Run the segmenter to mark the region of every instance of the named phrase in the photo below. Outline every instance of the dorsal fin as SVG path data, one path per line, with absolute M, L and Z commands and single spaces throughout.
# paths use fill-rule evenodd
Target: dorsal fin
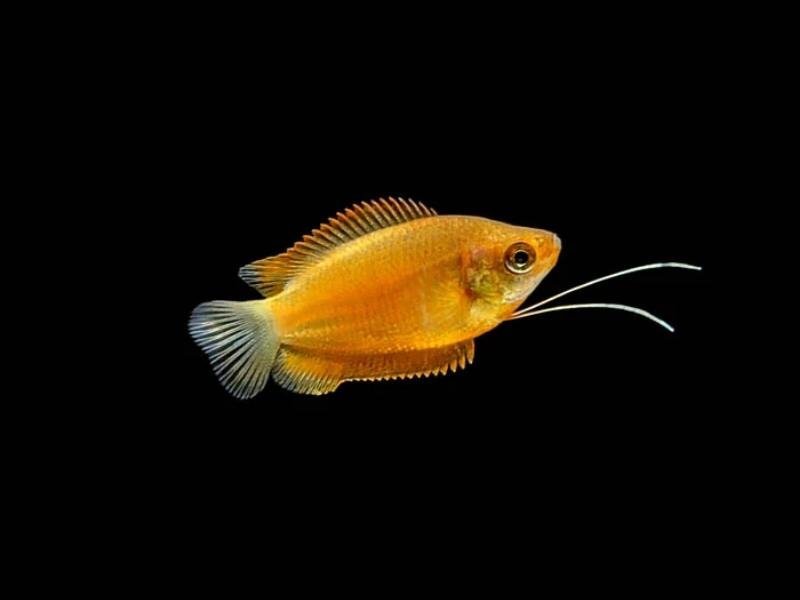
M 296 276 L 310 266 L 320 261 L 332 249 L 374 231 L 417 219 L 435 216 L 437 212 L 414 200 L 395 199 L 391 197 L 387 200 L 382 199 L 356 204 L 333 217 L 282 254 L 256 261 L 240 268 L 238 276 L 265 296 L 271 296 L 280 292 Z

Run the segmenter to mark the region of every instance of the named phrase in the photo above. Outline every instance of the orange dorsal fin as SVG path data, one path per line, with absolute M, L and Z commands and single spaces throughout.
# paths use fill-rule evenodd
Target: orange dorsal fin
M 296 276 L 310 266 L 320 261 L 334 248 L 375 231 L 412 220 L 434 216 L 436 212 L 423 204 L 412 200 L 396 199 L 390 197 L 388 200 L 382 199 L 356 204 L 331 218 L 284 253 L 280 255 L 259 260 L 244 266 L 239 271 L 239 276 L 246 282 L 267 297 L 279 293 Z
M 455 371 L 473 362 L 475 349 L 474 340 L 468 340 L 449 346 L 431 349 L 403 351 L 383 354 L 352 355 L 328 353 L 288 346 L 281 347 L 272 374 L 275 381 L 283 387 L 294 392 L 319 395 L 334 391 L 342 382 L 350 380 L 373 380 L 424 377 Z

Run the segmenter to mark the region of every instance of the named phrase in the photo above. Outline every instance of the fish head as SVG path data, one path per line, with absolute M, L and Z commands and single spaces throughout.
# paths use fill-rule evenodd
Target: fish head
M 485 312 L 484 316 L 491 319 L 504 320 L 530 295 L 556 263 L 561 249 L 561 241 L 556 234 L 542 229 L 515 226 L 489 221 L 480 235 L 470 241 L 464 272 L 468 292 L 478 301 L 479 309 Z

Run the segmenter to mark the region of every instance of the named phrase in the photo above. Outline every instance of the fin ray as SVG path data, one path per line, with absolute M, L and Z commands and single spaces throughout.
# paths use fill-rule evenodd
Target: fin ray
M 474 340 L 467 340 L 454 345 L 426 350 L 418 350 L 381 354 L 359 355 L 339 355 L 331 353 L 322 353 L 295 347 L 282 347 L 278 353 L 272 378 L 281 386 L 294 392 L 317 395 L 333 392 L 343 381 L 356 380 L 376 380 L 424 377 L 458 371 L 474 360 Z
M 266 384 L 278 351 L 279 341 L 267 308 L 263 300 L 244 302 L 215 301 L 202 304 L 194 309 L 189 324 L 190 335 L 207 355 L 214 371 L 221 383 L 230 393 L 238 398 L 249 398 L 260 392 Z
M 259 260 L 244 266 L 239 270 L 239 277 L 266 297 L 279 293 L 295 277 L 306 269 L 322 260 L 329 252 L 337 247 L 375 231 L 417 219 L 435 216 L 436 212 L 422 204 L 409 199 L 395 199 L 391 197 L 387 200 L 382 198 L 354 205 L 335 215 L 303 238 L 283 254 Z

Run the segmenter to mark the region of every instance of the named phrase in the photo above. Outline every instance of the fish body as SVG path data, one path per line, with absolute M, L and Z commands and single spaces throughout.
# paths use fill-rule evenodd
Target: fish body
M 270 375 L 282 386 L 300 393 L 322 394 L 335 390 L 343 381 L 411 377 L 453 371 L 473 361 L 475 338 L 507 320 L 557 262 L 561 241 L 552 232 L 511 225 L 475 216 L 442 216 L 414 201 L 388 199 L 358 204 L 328 221 L 283 254 L 251 263 L 240 270 L 241 277 L 264 295 L 265 299 L 247 302 L 210 302 L 196 307 L 190 323 L 190 333 L 209 356 L 224 386 L 237 397 L 250 397 L 262 390 Z

